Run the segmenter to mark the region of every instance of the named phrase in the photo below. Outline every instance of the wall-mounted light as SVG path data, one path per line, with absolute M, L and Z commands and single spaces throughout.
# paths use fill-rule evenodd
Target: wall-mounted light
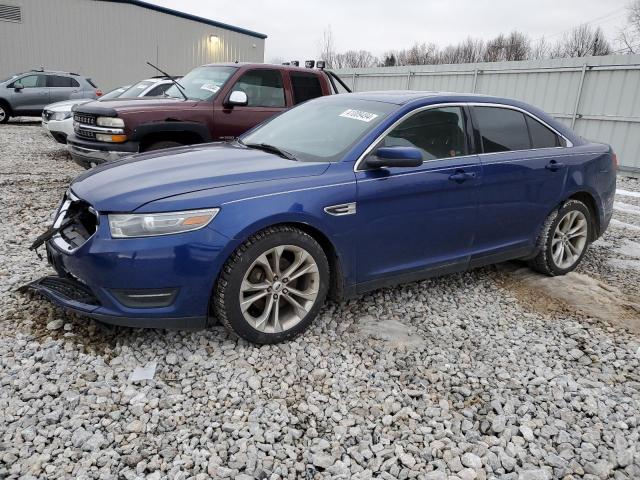
M 220 40 L 219 36 L 217 35 L 210 35 L 209 38 L 210 42 L 214 44 L 218 43 Z

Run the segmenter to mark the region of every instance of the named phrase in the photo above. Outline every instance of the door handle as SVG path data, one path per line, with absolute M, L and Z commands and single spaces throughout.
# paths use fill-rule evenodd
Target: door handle
M 557 171 L 563 167 L 564 167 L 564 164 L 556 161 L 557 160 L 550 160 L 548 164 L 544 167 L 547 169 L 553 172 Z
M 473 172 L 466 172 L 463 170 L 457 170 L 456 172 L 449 176 L 449 180 L 454 182 L 461 183 L 469 179 L 472 179 L 476 177 L 476 174 Z

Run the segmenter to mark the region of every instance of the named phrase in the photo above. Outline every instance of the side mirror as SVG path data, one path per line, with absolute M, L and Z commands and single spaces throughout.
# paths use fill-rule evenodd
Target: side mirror
M 407 147 L 398 146 L 394 147 L 382 147 L 377 149 L 374 154 L 368 157 L 366 161 L 367 165 L 374 168 L 389 167 L 416 167 L 422 165 L 423 161 L 422 152 L 418 149 L 414 147 Z
M 23 84 L 19 81 L 15 81 L 17 82 L 14 82 L 13 87 L 15 91 L 19 91 L 23 89 L 24 88 Z
M 246 93 L 242 91 L 236 90 L 231 93 L 225 105 L 232 106 L 246 106 L 248 103 L 248 98 Z

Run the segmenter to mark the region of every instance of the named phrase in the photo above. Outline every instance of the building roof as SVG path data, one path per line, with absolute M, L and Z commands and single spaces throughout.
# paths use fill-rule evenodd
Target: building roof
M 263 39 L 267 38 L 267 35 L 231 25 L 205 18 L 197 16 L 149 3 L 139 0 L 98 0 L 107 2 L 128 4 L 133 5 L 182 18 L 217 27 L 258 38 Z

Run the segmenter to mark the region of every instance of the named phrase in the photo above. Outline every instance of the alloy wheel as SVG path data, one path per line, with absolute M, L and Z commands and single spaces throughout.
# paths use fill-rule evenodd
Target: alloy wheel
M 316 302 L 320 286 L 320 276 L 318 266 L 312 255 L 303 248 L 293 245 L 280 245 L 266 251 L 255 260 L 245 273 L 241 284 L 239 298 L 241 311 L 246 321 L 256 330 L 266 333 L 274 333 L 286 331 L 294 327 L 303 320 Z
M 0 105 L 0 122 L 4 121 L 6 116 L 6 112 L 4 108 Z
M 551 249 L 553 261 L 558 268 L 565 269 L 572 267 L 579 259 L 582 254 L 587 243 L 588 225 L 587 219 L 581 211 L 575 210 L 571 210 L 564 215 L 557 225 L 551 241 Z

